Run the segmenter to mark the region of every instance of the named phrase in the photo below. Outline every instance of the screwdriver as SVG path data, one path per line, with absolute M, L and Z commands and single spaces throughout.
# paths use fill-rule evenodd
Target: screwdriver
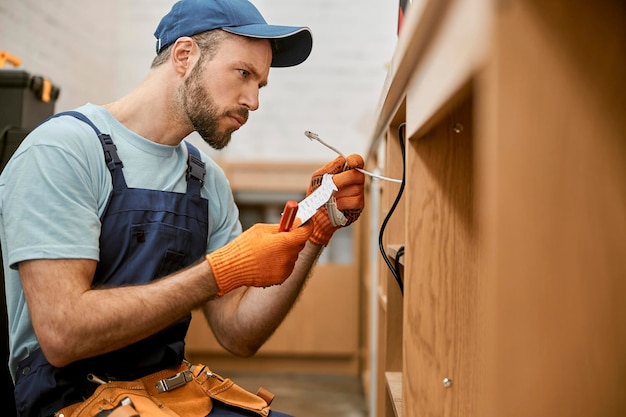
M 298 202 L 294 200 L 288 200 L 285 205 L 279 226 L 279 232 L 285 231 L 289 231 L 293 225 L 297 213 L 298 207 Z

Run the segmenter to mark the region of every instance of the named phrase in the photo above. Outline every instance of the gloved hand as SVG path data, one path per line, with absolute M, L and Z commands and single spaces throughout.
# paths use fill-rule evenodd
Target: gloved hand
M 353 154 L 345 158 L 341 156 L 320 168 L 313 173 L 307 192 L 307 197 L 321 185 L 323 175 L 327 173 L 333 174 L 332 179 L 338 189 L 334 194 L 335 204 L 348 221 L 342 225 L 335 225 L 331 222 L 327 208 L 323 207 L 316 212 L 310 221 L 314 226 L 310 241 L 318 245 L 327 246 L 334 232 L 340 228 L 348 226 L 358 219 L 364 207 L 364 185 L 365 175 L 354 168 L 364 168 L 364 160 L 359 154 Z
M 297 222 L 290 231 L 278 232 L 279 224 L 257 224 L 248 229 L 230 243 L 205 256 L 211 267 L 216 282 L 219 289 L 218 296 L 222 296 L 237 287 L 244 286 L 264 287 L 281 284 L 292 272 L 299 253 L 303 249 L 313 230 L 313 224 L 306 224 L 298 227 Z

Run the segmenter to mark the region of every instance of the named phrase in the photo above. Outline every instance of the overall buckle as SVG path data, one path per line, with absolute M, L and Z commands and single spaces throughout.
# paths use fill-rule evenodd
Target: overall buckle
M 162 379 L 158 381 L 155 385 L 156 391 L 159 393 L 163 393 L 177 388 L 189 382 L 193 379 L 193 375 L 190 370 L 186 370 L 176 374 L 171 377 Z

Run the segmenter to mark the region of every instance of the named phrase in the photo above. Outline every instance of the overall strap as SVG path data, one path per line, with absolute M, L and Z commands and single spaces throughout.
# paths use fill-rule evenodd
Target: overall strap
M 205 163 L 201 159 L 200 154 L 197 148 L 188 142 L 185 141 L 188 151 L 188 163 L 186 179 L 187 179 L 187 194 L 199 195 L 203 184 L 206 171 Z
M 114 189 L 119 189 L 128 188 L 122 171 L 123 164 L 117 153 L 117 149 L 110 136 L 110 135 L 101 132 L 93 122 L 82 113 L 75 111 L 66 111 L 55 114 L 51 118 L 64 115 L 71 116 L 89 125 L 94 130 L 100 141 L 103 148 L 106 164 L 112 176 L 113 184 Z

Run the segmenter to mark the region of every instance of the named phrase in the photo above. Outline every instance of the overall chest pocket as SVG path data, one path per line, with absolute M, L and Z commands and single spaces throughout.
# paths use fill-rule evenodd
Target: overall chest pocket
M 130 232 L 130 240 L 128 250 L 127 268 L 131 268 L 127 273 L 146 275 L 147 270 L 151 271 L 148 281 L 168 275 L 192 263 L 195 258 L 190 252 L 192 236 L 188 229 L 163 223 L 143 223 L 132 225 Z

